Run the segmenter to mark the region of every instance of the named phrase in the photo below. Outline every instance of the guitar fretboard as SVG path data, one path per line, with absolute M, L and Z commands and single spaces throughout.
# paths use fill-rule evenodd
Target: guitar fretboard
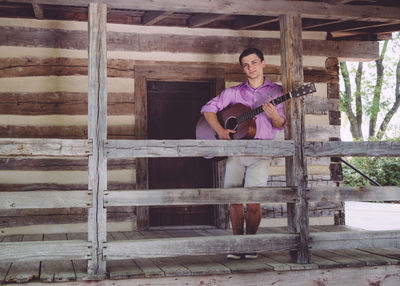
M 245 113 L 237 117 L 238 123 L 239 124 L 249 119 L 254 117 L 259 114 L 263 112 L 262 105 Z M 293 97 L 290 95 L 292 94 L 288 93 L 284 95 L 270 101 L 270 103 L 271 103 L 276 106 L 277 105 Z
M 291 98 L 296 97 L 302 96 L 316 91 L 315 84 L 313 83 L 309 83 L 311 84 L 304 85 L 298 88 L 291 92 L 285 94 L 281 96 L 270 101 L 270 103 L 271 103 L 275 106 Z M 262 105 L 245 113 L 237 117 L 238 124 L 239 124 L 249 119 L 254 117 L 259 114 L 263 112 Z

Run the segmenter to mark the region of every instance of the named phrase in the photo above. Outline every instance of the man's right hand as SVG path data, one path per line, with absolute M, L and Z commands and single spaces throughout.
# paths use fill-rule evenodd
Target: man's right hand
M 218 138 L 221 140 L 230 140 L 232 139 L 230 135 L 231 133 L 233 134 L 237 132 L 235 130 L 227 129 L 223 129 L 219 132 L 217 132 Z
M 231 140 L 230 133 L 236 133 L 236 131 L 228 129 L 224 129 L 222 125 L 219 122 L 216 114 L 211 112 L 204 112 L 204 116 L 206 120 L 208 123 L 217 134 L 219 139 L 224 140 Z

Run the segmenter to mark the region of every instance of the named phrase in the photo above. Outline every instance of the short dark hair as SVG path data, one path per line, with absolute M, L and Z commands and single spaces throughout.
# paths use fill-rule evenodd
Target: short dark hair
M 240 55 L 239 58 L 239 62 L 241 66 L 242 64 L 242 58 L 249 55 L 254 54 L 256 54 L 262 62 L 264 59 L 263 53 L 259 49 L 250 47 L 250 48 L 245 49 Z

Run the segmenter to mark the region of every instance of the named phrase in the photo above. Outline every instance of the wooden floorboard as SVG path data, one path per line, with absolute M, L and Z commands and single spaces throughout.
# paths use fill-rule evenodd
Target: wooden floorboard
M 288 251 L 261 252 L 257 259 L 228 260 L 225 254 L 206 256 L 186 256 L 166 258 L 140 259 L 135 259 L 115 261 L 107 261 L 107 279 L 113 280 L 128 279 L 142 279 L 156 277 L 180 277 L 197 276 L 227 275 L 259 273 L 291 271 L 311 271 L 317 269 L 338 269 L 352 267 L 378 267 L 400 264 L 400 249 L 396 248 L 386 249 L 322 250 L 312 251 L 312 260 L 310 264 L 300 264 L 292 263 Z M 87 270 L 88 261 L 84 260 L 70 261 L 19 263 L 0 263 L 0 283 L 9 283 L 33 281 L 52 282 L 82 281 L 88 279 Z M 204 229 L 169 229 L 146 231 L 122 232 L 108 232 L 106 241 L 154 239 L 163 239 L 179 237 L 193 237 L 230 235 L 232 231 L 212 228 Z M 87 240 L 87 233 L 70 233 L 72 234 L 32 235 L 4 236 L 0 238 L 0 242 L 34 241 L 39 240 Z M 344 226 L 311 226 L 310 232 L 324 232 L 354 230 L 355 229 Z M 287 227 L 268 227 L 259 229 L 259 233 L 287 233 Z
M 123 260 L 107 261 L 106 266 L 109 278 L 114 279 L 126 279 L 138 277 L 145 277 L 145 274 L 132 259 L 127 260 Z M 120 232 L 113 232 L 111 233 L 107 233 L 107 241 L 122 240 L 127 240 L 128 238 L 124 233 Z
M 317 255 L 316 253 L 315 255 L 338 263 L 340 267 L 360 267 L 365 266 L 365 263 L 359 260 L 350 257 L 344 256 L 339 253 L 332 251 L 322 250 L 316 251 Z
M 13 263 L 8 262 L 0 262 L 0 283 L 2 282 L 6 282 L 6 278 L 11 268 L 12 264 Z M 22 241 L 23 237 L 23 235 L 9 235 L 11 236 L 6 236 L 2 238 L 2 242 L 18 242 Z
M 31 280 L 39 278 L 40 270 L 40 260 L 35 262 L 16 262 L 12 264 L 10 269 L 7 275 L 6 274 L 5 282 L 17 282 L 15 283 L 27 282 Z M 43 236 L 42 234 L 33 234 L 29 235 L 23 235 L 22 241 L 41 241 Z
M 59 282 L 72 281 L 76 280 L 76 277 L 72 261 L 68 260 L 66 261 L 56 261 L 58 262 L 50 261 L 44 261 L 41 265 L 40 280 L 44 282 Z M 67 234 L 45 234 L 43 240 L 46 241 L 63 240 L 67 240 Z
M 87 260 L 72 260 L 72 265 L 74 269 L 75 276 L 78 281 L 87 279 L 87 276 L 88 264 Z M 67 239 L 70 240 L 86 240 L 89 238 L 88 237 L 87 233 L 68 233 L 67 235 Z

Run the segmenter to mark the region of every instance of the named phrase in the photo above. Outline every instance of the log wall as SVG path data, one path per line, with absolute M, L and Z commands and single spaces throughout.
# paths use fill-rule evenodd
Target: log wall
M 87 48 L 87 22 L 46 21 L 0 18 L 0 138 L 47 138 L 88 139 L 87 118 L 88 67 Z M 135 126 L 134 73 L 136 65 L 161 65 L 224 68 L 227 87 L 241 82 L 244 78 L 237 64 L 237 58 L 242 49 L 250 45 L 258 46 L 265 52 L 267 63 L 266 74 L 271 80 L 280 82 L 279 33 L 254 31 L 250 32 L 224 30 L 153 27 L 107 24 L 108 52 L 107 72 L 108 106 L 107 129 L 108 139 L 135 139 Z M 334 49 L 324 46 L 325 33 L 304 33 L 304 82 L 316 82 L 317 94 L 306 98 L 306 140 L 325 141 L 340 137 L 337 59 Z M 47 157 L 29 158 L 1 157 L 0 162 L 0 191 L 8 192 L 57 190 L 66 191 L 88 189 L 87 158 L 51 158 Z M 24 227 L 24 232 L 32 225 L 43 224 L 56 224 L 63 232 L 72 223 L 76 229 L 84 229 L 87 222 L 87 209 L 81 208 L 0 211 L 0 229 L 8 233 L 17 231 L 15 227 Z M 136 189 L 135 159 L 114 158 L 108 160 L 108 190 L 125 190 Z M 329 157 L 307 158 L 309 186 L 333 186 L 340 178 L 337 165 Z M 135 221 L 134 207 L 108 207 L 108 221 L 118 229 L 132 229 Z M 286 185 L 284 158 L 274 158 L 270 172 L 270 186 L 282 186 Z M 320 54 L 321 46 L 325 49 L 327 57 Z M 283 140 L 282 132 L 278 140 Z

